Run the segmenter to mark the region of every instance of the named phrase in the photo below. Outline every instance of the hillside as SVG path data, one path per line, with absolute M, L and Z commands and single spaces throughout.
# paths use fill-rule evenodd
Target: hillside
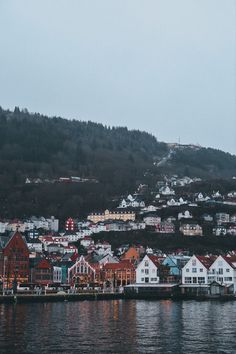
M 56 215 L 60 217 L 84 215 L 93 209 L 103 208 L 110 205 L 112 197 L 135 190 L 139 183 L 145 182 L 146 176 L 151 175 L 153 182 L 159 174 L 177 173 L 181 175 L 197 176 L 206 178 L 215 177 L 230 177 L 236 174 L 236 157 L 218 150 L 198 148 L 174 146 L 158 142 L 155 137 L 147 133 L 120 127 L 107 127 L 100 124 L 75 120 L 70 121 L 65 119 L 55 117 L 51 118 L 16 108 L 13 112 L 0 108 L 0 217 L 20 217 L 29 215 Z M 65 178 L 72 176 L 83 178 L 83 183 L 59 183 L 61 177 Z M 33 181 L 38 180 L 39 183 L 25 184 L 26 179 Z

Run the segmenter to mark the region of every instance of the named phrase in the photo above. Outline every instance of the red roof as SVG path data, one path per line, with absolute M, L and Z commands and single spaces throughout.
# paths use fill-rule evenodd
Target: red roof
M 135 268 L 133 264 L 128 260 L 124 260 L 117 263 L 107 263 L 104 265 L 104 269 L 107 270 L 124 270 L 128 269 L 135 270 Z
M 222 257 L 232 268 L 236 269 L 236 256 L 229 256 L 231 257 L 222 256 Z
M 45 259 L 41 259 L 43 260 L 40 260 L 36 267 L 36 268 L 40 269 L 38 268 L 43 269 L 51 269 L 51 265 L 49 261 Z
M 158 257 L 154 255 L 148 255 L 149 259 L 154 263 L 157 268 L 158 266 L 159 268 L 160 264 Z
M 208 270 L 213 263 L 217 257 L 215 256 L 208 257 L 204 256 L 196 256 L 196 257 Z

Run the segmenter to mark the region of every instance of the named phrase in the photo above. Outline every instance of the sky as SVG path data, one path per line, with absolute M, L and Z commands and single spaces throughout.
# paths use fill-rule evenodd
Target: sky
M 146 130 L 156 136 L 159 141 L 199 144 L 203 146 L 209 146 L 236 154 L 236 0 L 56 0 L 0 0 L 0 105 L 4 108 L 12 109 L 16 106 L 51 116 L 59 116 L 71 119 L 88 120 L 112 126 L 126 126 L 130 129 Z

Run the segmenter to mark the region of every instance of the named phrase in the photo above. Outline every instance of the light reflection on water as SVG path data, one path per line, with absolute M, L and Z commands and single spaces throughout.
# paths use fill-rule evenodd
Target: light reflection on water
M 14 354 L 33 353 L 132 353 L 174 353 L 178 354 L 201 353 L 236 354 L 236 318 L 234 311 L 236 302 L 197 302 L 193 301 L 173 302 L 168 300 L 158 301 L 115 300 L 113 301 L 92 301 L 34 304 L 0 305 L 0 353 Z

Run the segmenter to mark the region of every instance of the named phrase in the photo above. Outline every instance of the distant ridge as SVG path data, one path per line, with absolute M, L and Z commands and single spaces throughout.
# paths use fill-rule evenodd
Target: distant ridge
M 236 156 L 215 149 L 205 148 L 195 145 L 169 144 L 157 141 L 155 137 L 150 134 L 136 130 L 129 130 L 124 127 L 107 127 L 97 123 L 68 120 L 57 117 L 49 117 L 35 113 L 30 113 L 25 109 L 21 110 L 17 107 L 12 111 L 0 109 L 0 217 L 31 213 L 42 214 L 43 209 L 49 215 L 68 212 L 75 213 L 75 209 L 85 211 L 106 206 L 112 195 L 119 195 L 135 189 L 139 183 L 145 182 L 145 177 L 147 170 L 154 180 L 160 174 L 173 174 L 193 176 L 204 178 L 230 178 L 236 175 Z M 62 178 L 70 178 L 74 176 L 79 180 L 97 181 L 95 183 L 76 183 L 65 186 L 61 184 L 51 184 L 34 186 L 25 184 L 27 178 L 52 181 Z

